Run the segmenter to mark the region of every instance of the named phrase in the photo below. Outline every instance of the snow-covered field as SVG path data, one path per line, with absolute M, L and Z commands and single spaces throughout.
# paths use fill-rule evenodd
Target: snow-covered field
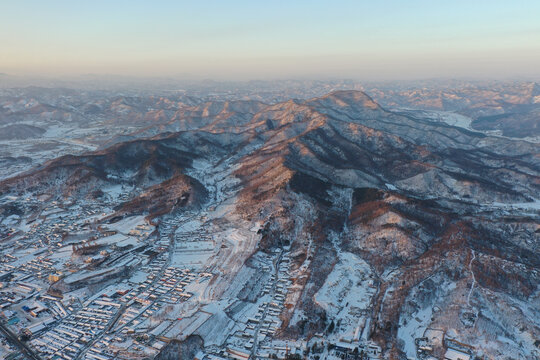
M 328 316 L 336 323 L 340 324 L 336 331 L 338 338 L 354 339 L 358 340 L 366 323 L 371 300 L 376 291 L 376 287 L 374 287 L 372 270 L 368 264 L 357 256 L 348 252 L 343 252 L 339 254 L 339 260 L 332 271 L 328 276 L 324 284 L 315 295 L 315 300 L 318 305 L 325 309 Z

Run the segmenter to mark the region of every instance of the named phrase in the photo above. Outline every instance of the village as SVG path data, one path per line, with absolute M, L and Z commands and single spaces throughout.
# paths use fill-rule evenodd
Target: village
M 96 360 L 153 358 L 173 339 L 182 339 L 194 334 L 202 337 L 205 345 L 198 355 L 198 359 L 213 359 L 286 358 L 295 354 L 315 359 L 324 356 L 343 358 L 361 352 L 377 360 L 380 350 L 376 345 L 355 341 L 331 343 L 321 335 L 308 342 L 284 342 L 278 339 L 282 321 L 280 317 L 292 284 L 288 247 L 271 253 L 255 252 L 249 266 L 242 268 L 227 288 L 214 283 L 216 278 L 229 276 L 221 259 L 233 259 L 242 242 L 256 237 L 257 227 L 241 233 L 226 228 L 211 234 L 205 224 L 224 209 L 214 208 L 207 212 L 164 216 L 159 223 L 150 223 L 143 215 L 111 220 L 113 203 L 128 194 L 116 190 L 109 200 L 88 201 L 81 205 L 70 202 L 54 202 L 44 208 L 40 199 L 7 197 L 0 200 L 35 214 L 27 219 L 14 214 L 2 223 L 4 234 L 0 267 L 0 319 L 6 330 L 17 336 L 19 344 L 3 340 L 0 347 L 1 356 L 8 359 L 21 359 L 23 345 L 38 359 L 92 359 Z

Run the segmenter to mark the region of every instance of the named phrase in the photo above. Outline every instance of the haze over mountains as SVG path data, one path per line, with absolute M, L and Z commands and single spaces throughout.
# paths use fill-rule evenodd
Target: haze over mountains
M 252 100 L 270 104 L 294 98 L 307 98 L 321 96 L 333 90 L 346 89 L 364 90 L 385 107 L 404 112 L 410 109 L 429 110 L 423 116 L 499 135 L 522 138 L 538 137 L 539 86 L 535 83 L 470 83 L 458 82 L 436 85 L 431 82 L 416 84 L 406 83 L 393 86 L 386 84 L 373 84 L 363 85 L 349 81 L 322 82 L 318 81 L 226 83 L 207 82 L 203 84 L 184 84 L 185 90 L 178 90 L 179 85 L 163 84 L 165 90 L 113 90 L 105 91 L 62 88 L 56 89 L 34 87 L 5 89 L 0 92 L 1 110 L 0 126 L 2 130 L 0 136 L 5 143 L 0 156 L 5 174 L 20 169 L 26 169 L 33 164 L 30 160 L 34 154 L 40 162 L 63 153 L 63 149 L 70 151 L 92 149 L 109 142 L 116 135 L 141 136 L 151 134 L 143 132 L 143 128 L 159 124 L 148 130 L 156 134 L 165 129 L 176 131 L 176 124 L 182 116 L 196 110 L 195 106 L 207 101 Z M 447 111 L 466 116 L 461 117 L 450 114 L 440 114 L 433 111 Z M 25 152 L 20 156 L 9 148 Z

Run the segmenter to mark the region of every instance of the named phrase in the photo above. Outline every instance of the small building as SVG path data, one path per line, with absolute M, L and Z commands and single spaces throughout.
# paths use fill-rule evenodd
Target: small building
M 444 359 L 447 360 L 470 360 L 471 356 L 469 354 L 456 349 L 448 348 L 445 354 Z

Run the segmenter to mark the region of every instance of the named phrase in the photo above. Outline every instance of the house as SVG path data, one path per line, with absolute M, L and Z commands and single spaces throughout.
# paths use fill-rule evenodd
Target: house
M 230 347 L 226 349 L 229 356 L 235 359 L 242 360 L 246 360 L 250 358 L 251 353 L 240 349 Z
M 459 350 L 448 348 L 445 354 L 444 359 L 447 360 L 470 360 L 471 356 L 468 354 Z

